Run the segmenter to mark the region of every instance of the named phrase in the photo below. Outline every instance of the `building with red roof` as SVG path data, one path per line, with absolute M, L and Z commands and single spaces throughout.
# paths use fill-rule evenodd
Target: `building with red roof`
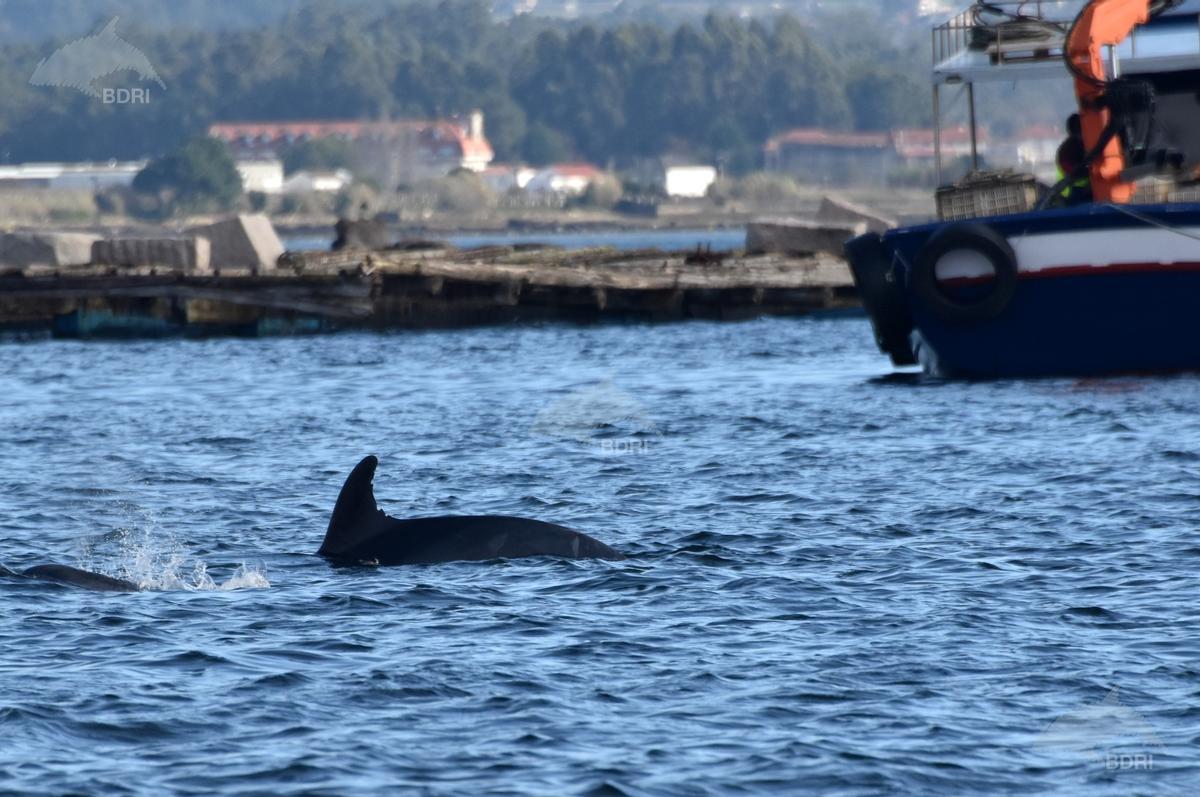
M 582 194 L 602 172 L 598 167 L 587 163 L 563 163 L 549 166 L 542 169 L 527 182 L 525 190 L 531 193 L 540 194 L 575 195 Z
M 475 111 L 466 117 L 436 120 L 362 121 L 335 120 L 317 121 L 226 122 L 214 124 L 208 134 L 225 142 L 238 160 L 260 160 L 280 157 L 292 145 L 306 141 L 324 138 L 338 138 L 352 143 L 359 171 L 378 176 L 381 182 L 396 186 L 444 176 L 460 168 L 482 173 L 495 157 L 484 131 L 483 112 Z
M 894 174 L 903 169 L 932 169 L 934 162 L 934 131 L 930 129 L 897 129 L 887 132 L 857 132 L 837 131 L 814 128 L 802 128 L 785 132 L 770 139 L 764 147 L 765 166 L 768 170 L 786 173 L 806 182 L 837 184 L 885 185 Z M 970 131 L 964 126 L 943 128 L 941 135 L 941 148 L 944 164 L 971 153 Z M 986 131 L 981 130 L 977 144 L 981 155 L 987 152 L 988 142 Z
M 802 128 L 785 132 L 768 140 L 764 148 L 765 166 L 770 171 L 782 172 L 805 182 L 842 185 L 851 184 L 876 184 L 882 182 L 893 168 L 895 157 L 888 134 L 836 131 L 814 128 Z

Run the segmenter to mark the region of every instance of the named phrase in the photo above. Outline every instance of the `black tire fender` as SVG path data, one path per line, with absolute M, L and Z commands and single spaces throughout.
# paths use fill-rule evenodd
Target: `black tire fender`
M 1018 288 L 1018 270 L 1015 254 L 1006 239 L 994 229 L 984 224 L 965 223 L 949 225 L 936 232 L 928 239 L 914 263 L 912 275 L 912 288 L 919 302 L 944 321 L 957 323 L 979 323 L 998 317 L 1010 304 Z M 936 271 L 937 264 L 946 254 L 959 250 L 973 250 L 987 259 L 995 271 L 994 289 L 984 298 L 974 302 L 962 302 L 947 296 L 939 286 Z

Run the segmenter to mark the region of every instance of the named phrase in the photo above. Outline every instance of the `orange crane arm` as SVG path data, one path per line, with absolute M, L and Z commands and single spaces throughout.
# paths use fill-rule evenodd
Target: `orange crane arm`
M 1089 153 L 1097 146 L 1110 122 L 1112 113 L 1101 103 L 1105 95 L 1107 78 L 1104 59 L 1105 47 L 1117 45 L 1130 36 L 1135 27 L 1150 21 L 1151 0 L 1092 0 L 1076 20 L 1066 44 L 1067 56 L 1076 69 L 1075 89 L 1079 105 L 1085 147 Z M 1122 145 L 1116 136 L 1107 142 L 1103 151 L 1091 164 L 1091 181 L 1095 202 L 1129 203 L 1134 195 L 1134 185 L 1120 181 L 1120 175 L 1126 165 Z

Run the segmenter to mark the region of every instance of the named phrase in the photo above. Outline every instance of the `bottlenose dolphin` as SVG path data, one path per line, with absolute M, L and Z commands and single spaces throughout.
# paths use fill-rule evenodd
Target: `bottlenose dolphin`
M 522 518 L 499 516 L 461 516 L 397 519 L 387 516 L 378 506 L 373 493 L 373 479 L 378 463 L 376 456 L 368 456 L 350 474 L 339 495 L 319 555 L 339 563 L 381 565 L 423 564 L 456 561 L 475 561 L 536 556 L 621 560 L 626 558 L 617 551 L 589 536 L 559 525 Z
M 68 43 L 40 62 L 30 79 L 30 85 L 73 88 L 96 98 L 102 97 L 96 82 L 114 73 L 127 70 L 137 73 L 139 79 L 154 81 L 165 90 L 165 84 L 144 53 L 116 34 L 118 18 L 114 17 L 100 32 Z
M 75 586 L 95 591 L 118 592 L 140 592 L 139 586 L 128 581 L 64 565 L 49 564 L 32 567 L 18 573 L 0 565 L 0 577 L 21 577 L 46 581 Z

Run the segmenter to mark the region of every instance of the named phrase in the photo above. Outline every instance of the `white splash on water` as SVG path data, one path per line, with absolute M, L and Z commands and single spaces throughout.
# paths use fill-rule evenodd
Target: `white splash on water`
M 253 567 L 243 563 L 237 567 L 229 578 L 219 582 L 209 573 L 207 564 L 201 560 L 190 560 L 176 553 L 164 557 L 146 556 L 134 560 L 131 565 L 122 569 L 119 576 L 135 583 L 143 590 L 158 591 L 228 591 L 244 589 L 265 589 L 271 586 L 263 567 Z
M 246 589 L 268 589 L 271 585 L 262 566 L 239 565 L 228 579 L 220 582 L 208 573 L 208 564 L 189 555 L 172 535 L 163 532 L 154 519 L 143 510 L 133 523 L 106 537 L 116 547 L 111 556 L 99 556 L 94 541 L 81 539 L 81 567 L 132 582 L 142 590 L 157 591 L 228 591 Z
M 196 562 L 192 576 L 192 589 L 199 590 L 206 590 L 229 591 L 243 589 L 269 589 L 271 585 L 264 571 L 261 567 L 250 567 L 244 563 L 238 566 L 231 577 L 223 582 L 216 582 L 207 572 L 207 566 L 202 562 Z

